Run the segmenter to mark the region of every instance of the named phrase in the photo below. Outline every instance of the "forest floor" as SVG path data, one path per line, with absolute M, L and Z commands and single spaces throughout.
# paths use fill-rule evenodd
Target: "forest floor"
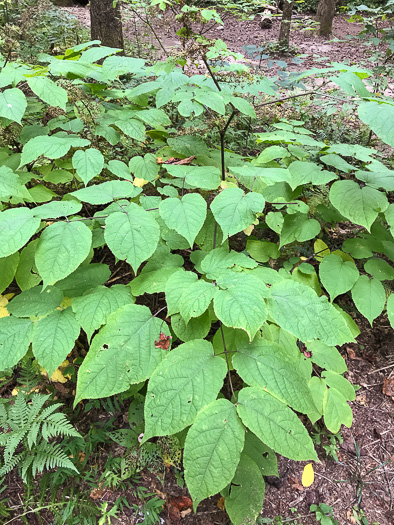
M 348 344 L 340 350 L 348 365 L 347 378 L 358 387 L 356 400 L 351 403 L 354 416 L 352 429 L 342 428 L 343 443 L 337 443 L 338 462 L 328 455 L 321 445 L 317 445 L 320 462 L 314 465 L 316 479 L 310 488 L 304 488 L 300 482 L 305 463 L 279 458 L 280 479 L 268 479 L 263 514 L 268 523 L 286 523 L 307 525 L 316 523 L 315 515 L 310 513 L 310 505 L 324 503 L 331 506 L 340 525 L 361 523 L 353 516 L 353 507 L 357 502 L 364 512 L 369 524 L 392 525 L 394 521 L 394 342 L 393 333 L 386 318 L 382 316 L 375 321 L 372 329 L 364 319 L 356 319 L 362 331 L 356 344 Z M 302 30 L 310 25 L 310 17 L 299 20 L 291 35 L 291 43 L 297 47 L 297 52 L 305 55 L 303 64 L 289 64 L 290 70 L 304 70 L 314 67 L 323 67 L 327 61 L 359 63 L 365 60 L 364 48 L 358 40 L 346 40 L 348 35 L 356 36 L 363 27 L 359 24 L 351 24 L 341 15 L 334 20 L 333 41 L 319 38 L 311 31 Z M 195 515 L 188 504 L 188 491 L 177 484 L 172 466 L 165 470 L 164 480 L 148 470 L 142 471 L 140 483 L 167 502 L 161 516 L 161 523 L 168 525 L 228 525 L 229 521 L 218 495 L 201 503 Z M 223 39 L 230 50 L 244 53 L 243 45 L 260 46 L 277 40 L 280 21 L 275 19 L 271 29 L 261 30 L 257 20 L 240 21 L 231 16 L 226 18 L 224 28 L 216 25 L 204 36 Z M 139 46 L 157 58 L 163 58 L 164 54 L 152 32 L 144 26 L 129 19 L 125 27 L 125 36 L 135 48 Z M 168 18 L 154 23 L 155 31 L 168 55 L 180 48 L 181 43 L 175 35 L 174 26 Z M 106 489 L 90 495 L 99 504 L 105 501 L 112 502 L 123 496 L 131 503 L 135 503 L 130 489 L 125 491 Z M 142 523 L 141 517 L 136 516 L 134 511 L 125 509 L 124 515 L 110 523 L 122 525 Z M 76 6 L 63 9 L 76 16 L 84 25 L 89 26 L 89 11 L 87 7 Z M 16 478 L 10 488 L 11 499 L 17 500 L 20 487 Z M 327 438 L 321 429 L 321 440 L 327 445 Z M 107 449 L 104 453 L 111 454 L 111 449 Z M 32 516 L 30 523 L 36 524 Z

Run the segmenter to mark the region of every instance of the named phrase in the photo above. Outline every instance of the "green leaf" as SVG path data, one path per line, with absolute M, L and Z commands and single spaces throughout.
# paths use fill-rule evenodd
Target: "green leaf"
M 12 89 L 7 89 L 0 93 L 0 117 L 4 117 L 10 120 L 15 121 L 20 124 L 23 116 L 27 107 L 27 103 L 26 98 L 24 94 L 20 89 L 16 88 L 10 88 Z
M 36 286 L 23 292 L 12 299 L 7 306 L 8 312 L 17 317 L 41 317 L 50 313 L 60 305 L 63 299 L 63 294 L 61 290 L 51 286 L 45 288 L 44 290 L 42 286 Z
M 257 267 L 257 263 L 247 255 L 233 250 L 229 252 L 227 247 L 222 246 L 222 247 L 213 249 L 206 255 L 201 263 L 201 270 L 206 274 L 207 278 L 215 280 L 227 273 L 227 269 L 234 268 L 253 268 Z M 233 272 L 229 273 L 233 275 Z
M 211 205 L 211 209 L 216 220 L 222 229 L 224 237 L 233 235 L 243 230 L 252 224 L 256 219 L 256 214 L 263 212 L 265 204 L 264 198 L 259 194 L 251 192 L 246 194 L 239 188 L 227 188 L 216 196 Z
M 364 270 L 371 275 L 376 279 L 380 281 L 390 280 L 394 280 L 394 268 L 387 262 L 383 259 L 373 258 L 367 261 L 364 266 Z
M 88 182 L 96 176 L 100 174 L 104 166 L 104 158 L 101 152 L 94 148 L 90 148 L 85 150 L 77 150 L 74 154 L 72 158 L 72 163 L 75 170 L 86 186 Z
M 38 159 L 42 155 L 51 159 L 59 159 L 68 153 L 71 147 L 84 147 L 90 144 L 89 140 L 80 138 L 75 135 L 68 135 L 64 132 L 60 132 L 66 134 L 59 136 L 58 134 L 49 136 L 38 136 L 34 137 L 27 142 L 24 147 L 21 156 L 20 167 Z
M 267 309 L 263 297 L 265 297 L 267 288 L 263 283 L 251 275 L 236 273 L 233 275 L 229 275 L 218 280 L 218 284 L 221 289 L 217 291 L 214 300 L 214 309 L 217 316 L 226 326 L 234 328 L 240 328 L 248 334 L 250 342 L 267 319 Z
M 353 416 L 352 411 L 345 398 L 340 392 L 333 388 L 330 388 L 327 393 L 327 396 L 324 402 L 324 422 L 329 431 L 335 434 L 339 432 L 342 424 L 349 428 L 351 427 L 353 420 Z
M 115 124 L 124 134 L 139 142 L 144 142 L 146 139 L 145 132 L 145 128 L 144 124 L 140 121 L 136 119 L 130 119 L 126 120 L 116 120 Z
M 140 274 L 132 280 L 130 284 L 131 290 L 134 296 L 138 296 L 147 293 L 153 294 L 154 293 L 164 292 L 166 287 L 167 282 L 172 275 L 179 270 L 183 263 L 183 258 L 179 255 L 171 254 L 169 248 L 166 246 L 159 245 L 154 255 L 149 260 L 142 270 Z
M 180 311 L 180 300 L 183 294 L 189 289 L 190 285 L 196 282 L 198 278 L 194 272 L 187 272 L 182 269 L 173 274 L 168 280 L 165 289 L 165 293 L 167 305 L 167 315 L 171 315 Z
M 350 290 L 358 279 L 359 273 L 355 264 L 349 261 L 345 262 L 342 258 L 337 255 L 331 254 L 324 257 L 319 267 L 319 274 L 321 282 L 329 294 L 332 302 L 338 296 Z
M 108 163 L 108 169 L 115 175 L 121 178 L 125 179 L 129 181 L 132 180 L 132 177 L 129 169 L 127 165 L 123 162 L 119 160 L 110 160 Z
M 322 377 L 330 388 L 333 388 L 340 392 L 345 398 L 346 400 L 353 401 L 357 398 L 355 392 L 353 385 L 345 378 L 341 375 L 331 370 L 322 372 Z
M 260 439 L 272 449 L 282 455 L 291 459 L 300 461 L 313 460 L 318 460 L 312 441 L 305 428 L 292 410 L 269 394 L 258 388 L 243 388 L 239 393 L 237 410 L 240 416 L 245 425 Z
M 231 97 L 231 103 L 243 114 L 248 116 L 252 118 L 256 118 L 256 114 L 255 111 L 253 107 L 248 101 L 243 98 L 239 97 L 233 97 L 235 96 Z
M 63 310 L 56 310 L 46 317 L 39 320 L 34 326 L 32 338 L 32 344 L 33 352 L 39 363 L 48 373 L 50 378 L 53 373 L 66 358 L 73 348 L 76 340 L 80 332 L 80 326 L 70 308 Z
M 31 90 L 42 100 L 51 106 L 59 107 L 65 111 L 68 98 L 67 91 L 48 78 L 43 76 L 39 76 L 35 77 L 27 78 L 27 82 Z
M 353 222 L 364 226 L 368 231 L 380 212 L 384 212 L 388 206 L 388 202 L 385 194 L 375 189 L 368 186 L 361 188 L 355 181 L 347 180 L 342 180 L 334 183 L 330 190 L 330 200 L 332 204 L 340 213 Z
M 160 228 L 153 216 L 136 204 L 132 203 L 121 212 L 112 213 L 106 220 L 106 225 L 104 235 L 108 246 L 115 256 L 122 260 L 126 259 L 136 273 L 140 265 L 146 260 L 155 252 L 160 236 Z
M 35 256 L 35 260 L 39 274 L 43 277 L 44 285 L 52 284 L 66 277 L 74 271 L 88 256 L 91 248 L 92 240 L 92 233 L 88 227 L 82 222 L 78 221 L 73 222 L 70 221 L 66 222 L 57 222 L 47 227 L 41 235 Z
M 394 170 L 388 170 L 374 171 L 356 171 L 355 174 L 356 178 L 366 183 L 367 185 L 377 189 L 381 188 L 387 191 L 394 191 Z
M 155 180 L 159 172 L 160 166 L 157 162 L 155 155 L 151 154 L 147 154 L 143 157 L 139 156 L 135 156 L 130 159 L 129 164 L 129 168 L 131 172 L 134 176 L 145 180 L 150 182 Z
M 282 228 L 280 232 L 280 248 L 296 240 L 303 242 L 312 239 L 318 235 L 321 229 L 319 222 L 315 219 L 308 219 L 307 215 L 300 213 L 293 214 L 288 214 L 285 216 Z
M 0 258 L 0 295 L 10 285 L 13 280 L 17 270 L 19 263 L 20 258 L 18 252 L 17 252 L 7 257 Z
M 276 259 L 280 256 L 278 244 L 267 241 L 262 241 L 254 239 L 248 239 L 246 247 L 246 251 L 249 253 L 252 258 L 259 262 L 263 263 L 268 262 L 270 258 Z
M 168 139 L 167 142 L 170 147 L 177 153 L 185 157 L 201 155 L 209 155 L 209 151 L 204 141 L 199 137 L 195 135 L 184 135 Z
M 275 343 L 270 343 L 266 341 L 255 338 L 251 344 L 243 345 L 239 346 L 236 353 L 233 357 L 233 365 L 237 370 L 241 378 L 249 385 L 255 387 L 260 387 L 282 402 L 290 406 L 299 412 L 306 414 L 315 407 L 309 390 L 305 382 L 305 378 L 301 373 Z
M 225 507 L 233 525 L 243 525 L 246 523 L 256 523 L 256 520 L 262 509 L 265 492 L 265 483 L 260 471 L 259 467 L 253 459 L 244 452 L 243 452 L 236 472 L 232 482 L 230 495 L 225 497 Z
M 353 337 L 343 318 L 328 301 L 326 297 L 318 297 L 311 288 L 290 280 L 285 280 L 271 285 L 271 296 L 268 300 L 269 314 L 277 324 L 304 342 L 319 339 L 327 345 L 341 345 L 346 342 L 352 341 Z
M 211 166 L 199 166 L 177 165 L 164 165 L 168 173 L 175 178 L 184 178 L 187 185 L 193 188 L 196 188 L 204 190 L 215 190 L 219 187 L 221 180 L 220 171 L 218 168 Z
M 72 309 L 77 320 L 87 335 L 89 340 L 95 331 L 105 324 L 109 316 L 119 308 L 127 304 L 132 304 L 135 300 L 131 294 L 129 288 L 123 285 L 116 285 L 109 288 L 103 286 L 99 286 L 91 290 L 79 297 L 73 298 L 72 303 Z
M 216 399 L 218 393 L 222 386 L 227 370 L 226 364 L 222 359 L 215 357 L 212 345 L 204 340 L 194 340 L 179 346 L 174 350 L 166 355 L 165 359 L 155 370 L 149 382 L 145 405 L 145 419 L 146 425 L 144 441 L 154 436 L 169 435 L 180 431 L 193 423 L 198 412 L 203 408 Z
M 25 186 L 21 184 L 19 176 L 12 171 L 8 166 L 4 165 L 0 167 L 0 201 L 4 202 L 9 201 L 10 197 L 14 197 L 22 199 L 29 199 L 30 195 Z
M 230 483 L 234 476 L 244 444 L 245 434 L 245 429 L 238 416 L 234 404 L 225 399 L 217 399 L 199 412 L 192 426 L 188 432 L 185 443 L 184 456 L 185 480 L 193 500 L 194 510 L 203 499 L 214 495 Z
M 204 314 L 197 318 L 193 318 L 186 324 L 181 315 L 179 314 L 173 314 L 171 317 L 171 327 L 175 334 L 181 341 L 186 342 L 190 341 L 194 339 L 201 339 L 205 338 L 208 334 L 210 330 L 211 326 L 211 320 L 209 311 L 206 311 Z
M 129 304 L 120 308 L 108 317 L 107 323 L 93 339 L 90 349 L 79 370 L 75 405 L 83 398 L 92 399 L 107 397 L 127 390 L 131 384 L 145 381 L 168 353 L 164 350 L 155 347 L 155 340 L 159 340 L 160 332 L 170 335 L 168 328 L 165 322 L 153 316 L 148 308 L 140 305 Z
M 36 250 L 39 240 L 37 239 L 32 241 L 21 251 L 19 264 L 16 272 L 15 277 L 16 282 L 21 290 L 24 291 L 37 285 L 41 282 L 41 278 L 38 274 L 34 259 Z
M 200 89 L 194 94 L 194 99 L 204 106 L 205 106 L 222 115 L 226 114 L 225 113 L 225 105 L 223 99 L 220 94 L 211 90 L 207 91 Z
M 162 201 L 159 206 L 160 215 L 170 229 L 173 229 L 188 240 L 190 247 L 193 247 L 194 241 L 197 235 L 203 226 L 206 216 L 207 210 L 207 206 L 206 202 L 202 196 L 196 193 L 190 193 L 185 195 L 181 199 L 175 198 L 169 198 Z
M 308 351 L 312 352 L 311 360 L 320 367 L 329 370 L 331 370 L 340 374 L 348 370 L 344 359 L 336 348 L 332 346 L 329 346 L 319 341 L 312 341 L 307 344 Z
M 2 258 L 13 254 L 25 245 L 37 230 L 40 224 L 40 219 L 35 217 L 30 209 L 21 207 L 22 208 L 15 208 L 0 212 L 0 235 L 1 239 L 0 248 L 0 257 Z
M 367 318 L 372 327 L 373 320 L 382 313 L 386 300 L 385 290 L 381 282 L 376 279 L 369 279 L 369 277 L 365 275 L 361 275 L 353 287 L 351 292 L 353 300 L 357 308 L 362 315 Z
M 364 123 L 368 125 L 375 134 L 387 144 L 394 147 L 394 106 L 389 104 L 380 104 L 377 102 L 367 102 L 359 105 L 358 112 L 359 117 Z
M 179 310 L 181 315 L 187 324 L 191 318 L 200 317 L 208 308 L 217 291 L 217 289 L 213 283 L 209 283 L 203 280 L 198 280 L 190 285 L 183 293 L 179 301 Z
M 31 337 L 33 329 L 33 325 L 29 319 L 21 319 L 11 316 L 0 318 L 0 370 L 4 371 L 14 366 L 23 358 L 27 351 L 31 341 Z
M 134 187 L 130 182 L 124 181 L 113 180 L 115 181 L 109 181 L 80 189 L 69 194 L 84 202 L 95 205 L 105 204 L 121 198 L 131 198 L 135 197 L 141 193 L 141 188 Z
M 66 201 L 53 201 L 49 203 L 41 205 L 36 207 L 32 210 L 35 217 L 42 219 L 55 218 L 64 217 L 78 213 L 82 207 L 81 203 L 74 200 L 70 200 Z
M 245 444 L 243 452 L 252 459 L 258 466 L 262 475 L 267 476 L 274 476 L 279 477 L 277 462 L 277 457 L 274 451 L 267 446 L 258 438 L 252 432 L 248 431 L 245 437 Z
M 108 280 L 111 274 L 109 267 L 104 264 L 95 263 L 81 266 L 74 272 L 64 279 L 56 283 L 56 287 L 62 291 L 65 297 L 73 298 L 82 295 L 87 291 L 103 283 Z
M 292 189 L 304 184 L 311 183 L 315 185 L 324 185 L 338 177 L 332 172 L 322 171 L 320 166 L 312 162 L 298 161 L 298 160 L 291 163 L 288 167 L 291 177 L 289 183 Z

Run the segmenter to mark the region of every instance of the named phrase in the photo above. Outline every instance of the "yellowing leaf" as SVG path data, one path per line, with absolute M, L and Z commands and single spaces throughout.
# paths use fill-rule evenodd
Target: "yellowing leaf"
M 59 368 L 53 372 L 53 373 L 51 377 L 51 381 L 56 382 L 62 383 L 66 383 L 67 381 L 67 379 L 63 374 Z
M 302 476 L 302 484 L 304 487 L 308 487 L 312 485 L 314 481 L 314 474 L 313 465 L 309 462 L 304 468 Z
M 6 307 L 8 303 L 8 300 L 6 296 L 4 296 L 0 295 L 0 318 L 6 317 L 10 315 Z M 9 295 L 11 295 L 10 293 Z
M 14 388 L 11 393 L 12 396 L 17 396 L 19 391 L 19 390 L 18 388 Z
M 136 177 L 135 179 L 134 177 L 133 185 L 137 187 L 142 187 L 150 181 L 146 181 L 145 179 Z
M 253 224 L 251 225 L 243 230 L 243 231 L 246 236 L 250 236 L 254 228 L 254 225 Z
M 72 300 L 72 298 L 66 297 L 64 297 L 61 303 L 57 309 L 59 310 L 63 310 L 71 306 Z
M 15 294 L 13 293 L 7 293 L 9 294 L 4 294 L 4 297 L 9 301 L 13 298 Z
M 314 244 L 314 249 L 315 257 L 317 261 L 321 262 L 325 256 L 330 254 L 330 250 L 325 242 L 320 239 L 317 239 Z

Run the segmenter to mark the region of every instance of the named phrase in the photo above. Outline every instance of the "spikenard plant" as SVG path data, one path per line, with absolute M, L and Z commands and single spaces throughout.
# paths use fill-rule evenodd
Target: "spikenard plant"
M 377 159 L 378 151 L 358 145 L 319 143 L 299 121 L 275 123 L 274 130 L 255 135 L 263 151 L 257 156 L 246 158 L 225 149 L 226 130 L 239 115 L 256 118 L 247 96 L 276 95 L 270 80 L 251 85 L 220 82 L 204 56 L 210 75 L 186 76 L 171 60 L 146 69 L 142 60 L 116 55 L 116 50 L 89 43 L 75 47 L 59 57 L 43 56 L 41 68 L 10 62 L 1 71 L 0 115 L 3 126 L 0 177 L 1 210 L 0 215 L 0 293 L 14 281 L 15 297 L 6 296 L 0 326 L 0 370 L 12 370 L 30 350 L 50 377 L 73 349 L 82 328 L 90 345 L 79 369 L 75 402 L 108 397 L 146 383 L 144 442 L 154 437 L 183 433 L 185 479 L 196 508 L 202 499 L 222 491 L 233 524 L 256 519 L 264 500 L 264 475 L 277 475 L 276 453 L 298 461 L 318 460 L 312 440 L 303 423 L 322 419 L 332 433 L 353 422 L 348 401 L 355 398 L 354 388 L 343 376 L 347 366 L 336 347 L 353 340 L 360 332 L 351 317 L 333 301 L 350 292 L 356 308 L 371 322 L 385 310 L 394 323 L 394 301 L 381 282 L 393 280 L 394 243 L 390 228 L 394 228 L 394 209 L 385 192 L 394 190 L 394 173 Z M 369 72 L 338 64 L 323 72 L 336 72 L 335 80 L 350 92 L 361 119 L 384 141 L 394 147 L 392 128 L 393 100 L 373 98 L 360 79 Z M 209 147 L 201 137 L 172 129 L 169 114 L 189 124 L 204 116 L 209 128 L 217 128 L 220 147 Z M 109 266 L 94 258 L 100 248 L 130 265 L 125 284 L 114 284 Z M 329 236 L 338 222 L 347 230 L 343 237 Z M 307 197 L 317 191 L 322 201 L 310 208 Z M 220 55 L 217 46 L 210 51 L 213 57 Z M 320 375 L 312 374 L 312 364 L 320 370 Z M 299 249 L 304 257 L 294 257 Z

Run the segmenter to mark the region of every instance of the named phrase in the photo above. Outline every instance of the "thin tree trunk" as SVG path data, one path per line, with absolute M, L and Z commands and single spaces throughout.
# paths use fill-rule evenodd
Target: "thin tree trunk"
M 91 35 L 92 40 L 100 40 L 102 45 L 111 47 L 124 49 L 122 25 L 119 0 L 113 8 L 113 0 L 90 0 Z
M 316 15 L 316 19 L 320 24 L 318 32 L 320 36 L 328 37 L 332 32 L 332 27 L 334 16 L 335 16 L 336 0 L 320 0 L 318 6 Z
M 281 23 L 280 27 L 279 38 L 279 44 L 284 47 L 288 48 L 289 46 L 290 33 L 292 13 L 293 7 L 293 0 L 284 0 L 283 5 L 283 10 Z

